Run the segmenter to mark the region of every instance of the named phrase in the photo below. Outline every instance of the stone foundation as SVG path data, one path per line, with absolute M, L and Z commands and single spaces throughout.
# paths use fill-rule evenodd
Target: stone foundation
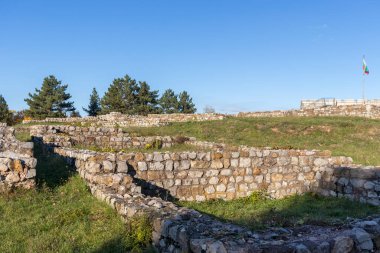
M 139 176 L 139 172 L 157 171 L 161 173 L 160 167 L 164 166 L 162 171 L 176 173 L 202 170 L 192 168 L 192 161 L 218 164 L 214 169 L 220 172 L 225 168 L 215 162 L 226 158 L 217 152 L 203 155 L 198 158 L 198 153 L 194 154 L 190 152 L 168 154 L 164 153 L 146 154 L 139 153 L 125 154 L 103 153 L 66 148 L 56 147 L 46 144 L 47 148 L 66 159 L 68 163 L 74 165 L 91 190 L 92 194 L 110 205 L 126 220 L 137 215 L 146 214 L 149 218 L 153 226 L 152 241 L 159 252 L 334 252 L 369 252 L 380 248 L 380 218 L 376 217 L 363 220 L 353 220 L 344 226 L 336 227 L 303 226 L 295 228 L 273 228 L 259 232 L 253 232 L 238 226 L 218 221 L 208 216 L 190 209 L 179 207 L 165 199 L 160 190 L 165 190 L 158 185 L 159 179 L 145 180 Z M 356 173 L 343 173 L 339 170 L 346 171 L 348 167 L 343 167 L 338 164 L 349 163 L 351 159 L 330 157 L 328 153 L 319 153 L 315 151 L 281 151 L 250 149 L 242 146 L 241 150 L 230 152 L 230 159 L 237 159 L 238 168 L 242 163 L 245 169 L 253 168 L 253 161 L 262 156 L 264 163 L 271 168 L 283 168 L 290 164 L 305 167 L 312 166 L 311 172 L 317 173 L 321 171 L 321 180 L 326 179 L 326 183 L 318 184 L 327 189 L 335 180 L 339 181 L 338 175 L 342 175 L 353 182 Z M 293 172 L 283 171 L 269 172 L 270 183 L 276 183 L 281 173 L 283 183 L 285 174 Z M 167 171 L 166 161 L 174 161 Z M 190 165 L 183 166 L 180 161 L 190 161 Z M 178 167 L 174 170 L 174 162 L 178 162 Z M 372 180 L 374 175 L 367 177 L 367 181 Z M 310 179 L 304 175 L 304 182 Z M 362 173 L 358 172 L 357 175 L 363 178 Z M 291 158 L 298 156 L 298 161 Z M 210 169 L 204 169 L 205 173 Z M 288 169 L 297 167 L 287 167 Z
M 308 108 L 297 110 L 290 110 L 258 112 L 242 112 L 235 115 L 238 117 L 287 117 L 325 117 L 336 116 L 343 117 L 347 116 L 354 117 L 362 117 L 376 119 L 380 119 L 380 106 L 372 105 L 342 105 L 340 106 L 331 106 L 312 108 Z
M 105 115 L 101 115 L 94 117 L 88 116 L 90 117 L 76 118 L 47 118 L 43 120 L 24 120 L 23 123 L 44 123 L 53 122 L 86 124 L 90 124 L 94 126 L 115 127 L 142 127 L 159 126 L 166 125 L 172 122 L 179 122 L 200 121 L 217 120 L 221 120 L 225 118 L 225 115 L 221 114 L 212 114 L 214 113 L 206 114 L 150 114 L 146 116 L 134 115 L 127 115 L 115 112 Z
M 63 125 L 59 126 L 49 126 L 38 125 L 30 127 L 31 136 L 42 137 L 45 143 L 53 143 L 57 146 L 64 147 L 71 147 L 76 145 L 87 146 L 107 147 L 116 149 L 133 148 L 144 148 L 148 145 L 152 145 L 158 141 L 163 148 L 167 148 L 190 139 L 188 138 L 184 139 L 168 136 L 156 136 L 138 137 L 132 136 L 119 128 L 97 127 L 80 127 Z
M 14 135 L 14 129 L 5 125 L 7 124 L 0 124 L 0 191 L 8 191 L 19 187 L 29 189 L 34 187 L 35 183 L 34 179 L 36 175 L 36 169 L 37 160 L 33 156 L 33 142 L 21 142 L 16 139 Z

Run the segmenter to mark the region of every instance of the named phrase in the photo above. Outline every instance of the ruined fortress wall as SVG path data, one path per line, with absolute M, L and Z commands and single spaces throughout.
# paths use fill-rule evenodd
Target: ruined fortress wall
M 150 114 L 146 116 L 134 115 L 127 115 L 119 113 L 114 112 L 104 115 L 100 115 L 95 117 L 71 118 L 47 118 L 43 120 L 24 120 L 23 123 L 43 123 L 54 122 L 69 123 L 90 124 L 100 126 L 111 127 L 115 126 L 122 127 L 140 127 L 161 126 L 173 122 L 205 121 L 212 120 L 221 120 L 225 118 L 225 115 L 219 114 L 212 114 L 214 113 L 206 114 Z
M 311 109 L 329 106 L 358 106 L 367 105 L 380 106 L 380 99 L 365 100 L 363 99 L 345 99 L 325 98 L 320 98 L 322 99 L 317 99 L 301 100 L 301 109 Z
M 361 202 L 379 206 L 380 204 L 380 167 L 351 165 L 349 166 L 335 166 L 331 168 L 327 168 L 322 175 L 322 179 L 319 187 L 314 190 L 318 193 L 327 196 L 340 197 L 344 197 Z
M 117 149 L 132 148 L 145 148 L 147 144 L 151 145 L 157 141 L 165 148 L 173 146 L 176 142 L 180 141 L 178 139 L 170 136 L 133 136 L 119 128 L 99 127 L 83 127 L 63 125 L 59 126 L 51 126 L 38 125 L 30 127 L 31 136 L 42 137 L 45 143 L 53 143 L 57 146 L 64 147 L 71 147 L 75 145 L 100 147 Z
M 148 214 L 153 226 L 152 240 L 158 250 L 164 252 L 176 250 L 183 252 L 201 252 L 205 251 L 214 252 L 279 252 L 297 252 L 300 248 L 306 252 L 336 252 L 344 245 L 350 249 L 356 249 L 360 252 L 365 252 L 379 246 L 374 246 L 380 236 L 380 230 L 379 219 L 356 221 L 350 226 L 346 227 L 319 228 L 318 234 L 310 234 L 306 232 L 302 237 L 288 233 L 282 234 L 281 241 L 268 235 L 277 232 L 271 230 L 254 233 L 242 227 L 218 221 L 206 215 L 190 209 L 179 207 L 163 198 L 155 197 L 148 192 L 156 189 L 151 184 L 155 182 L 142 180 L 138 177 L 138 173 L 131 173 L 136 169 L 133 164 L 127 161 L 133 161 L 137 164 L 142 161 L 147 162 L 147 169 L 142 171 L 149 171 L 149 160 L 161 160 L 160 153 L 152 154 L 123 154 L 99 153 L 96 152 L 55 147 L 53 149 L 55 153 L 66 158 L 69 162 L 75 165 L 81 176 L 90 187 L 92 194 L 107 203 L 126 219 L 141 214 Z M 328 171 L 330 163 L 342 168 L 338 163 L 351 161 L 347 158 L 332 158 L 325 154 L 320 154 L 316 152 L 301 153 L 305 151 L 297 151 L 300 160 L 310 161 L 322 171 L 321 178 L 325 172 L 334 176 L 339 175 Z M 283 155 L 273 155 L 269 152 L 269 157 L 276 159 L 282 159 Z M 194 157 L 189 153 L 181 153 L 178 158 L 186 160 L 184 154 Z M 190 169 L 181 171 L 192 171 L 190 163 Z M 156 161 L 152 168 L 158 165 Z M 351 175 L 351 180 L 356 176 Z M 210 157 L 211 162 L 215 160 Z
M 21 142 L 17 140 L 15 136 L 15 132 L 14 128 L 6 126 L 6 124 L 0 124 L 0 152 L 4 152 L 4 151 L 17 153 L 21 154 L 25 156 L 32 157 L 33 155 L 33 143 L 31 142 Z
M 0 191 L 6 191 L 18 187 L 29 189 L 34 187 L 35 183 L 34 178 L 36 175 L 36 168 L 37 160 L 33 156 L 33 142 L 21 142 L 16 139 L 14 135 L 14 129 L 5 125 L 7 124 L 0 124 Z
M 169 136 L 165 137 L 156 136 L 138 137 L 130 137 L 128 133 L 124 133 L 114 128 L 76 127 L 72 126 L 31 126 L 32 135 L 39 138 L 45 143 L 59 147 L 72 147 L 74 143 L 85 146 L 92 146 L 122 148 L 141 148 L 141 152 L 110 154 L 106 156 L 102 152 L 92 153 L 100 163 L 96 167 L 103 168 L 103 161 L 107 160 L 105 164 L 112 167 L 108 170 L 114 172 L 120 167 L 122 171 L 128 170 L 133 172 L 136 178 L 155 186 L 166 190 L 168 194 L 181 200 L 196 200 L 200 201 L 217 198 L 232 199 L 248 196 L 255 191 L 264 190 L 272 197 L 278 198 L 298 193 L 314 191 L 327 196 L 343 196 L 364 202 L 380 205 L 379 192 L 380 194 L 379 168 L 373 167 L 360 167 L 353 165 L 351 158 L 341 157 L 331 157 L 329 152 L 298 150 L 275 150 L 262 148 L 242 147 L 237 148 L 227 147 L 222 144 L 198 141 L 191 137 L 186 143 L 199 147 L 199 151 L 173 153 L 167 152 L 144 153 L 145 144 L 158 140 L 162 141 L 164 147 L 169 147 L 176 144 L 175 138 Z M 80 154 L 88 152 L 72 149 L 73 154 Z M 81 161 L 83 157 L 79 155 Z
M 152 186 L 156 189 L 166 190 L 172 197 L 182 200 L 195 200 L 200 201 L 217 198 L 232 199 L 248 196 L 255 191 L 261 190 L 265 191 L 274 198 L 279 198 L 297 193 L 302 193 L 312 191 L 320 185 L 322 180 L 328 177 L 324 174 L 331 173 L 330 167 L 343 164 L 350 164 L 351 159 L 344 157 L 330 157 L 328 153 L 314 151 L 272 150 L 249 148 L 233 152 L 226 151 L 158 153 L 106 153 L 65 148 L 55 148 L 55 152 L 65 157 L 73 158 L 83 166 L 91 170 L 110 173 L 132 173 L 135 179 Z M 116 184 L 111 179 L 109 186 Z
M 297 110 L 272 111 L 262 112 L 242 112 L 236 115 L 238 117 L 306 117 L 329 116 L 342 116 L 361 117 L 377 119 L 380 119 L 380 106 L 370 105 L 342 105 L 340 106 L 330 106 L 314 108 Z
M 354 249 L 365 252 L 379 246 L 377 242 L 380 237 L 380 219 L 356 221 L 348 227 L 327 227 L 319 228 L 317 233 L 307 232 L 301 237 L 290 232 L 281 235 L 281 241 L 271 236 L 276 230 L 253 232 L 241 227 L 216 220 L 209 216 L 190 209 L 180 207 L 168 201 L 171 196 L 186 200 L 200 200 L 216 198 L 227 198 L 227 193 L 233 193 L 235 197 L 246 196 L 250 190 L 246 188 L 261 181 L 263 185 L 258 190 L 266 190 L 271 196 L 280 197 L 293 193 L 312 191 L 331 196 L 344 196 L 374 204 L 373 200 L 379 198 L 379 181 L 378 168 L 368 167 L 356 167 L 351 165 L 352 159 L 345 157 L 331 157 L 328 152 L 297 150 L 277 150 L 240 147 L 234 151 L 222 150 L 209 152 L 139 153 L 106 153 L 82 150 L 64 147 L 55 147 L 45 143 L 46 147 L 75 166 L 79 173 L 91 190 L 92 194 L 107 203 L 126 219 L 145 213 L 153 225 L 152 242 L 160 252 L 285 252 L 336 252 L 343 247 L 350 250 Z M 207 146 L 213 144 L 194 141 L 200 145 Z M 215 192 L 207 192 L 205 188 L 214 189 Z M 36 141 L 42 141 L 40 136 Z

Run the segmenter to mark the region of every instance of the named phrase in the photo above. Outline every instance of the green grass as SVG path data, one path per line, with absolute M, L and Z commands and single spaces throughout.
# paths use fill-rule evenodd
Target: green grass
M 247 145 L 257 147 L 287 148 L 308 149 L 331 150 L 333 155 L 343 155 L 352 157 L 354 162 L 369 165 L 380 165 L 380 120 L 374 120 L 362 118 L 344 117 L 317 117 L 313 118 L 307 117 L 263 118 L 235 118 L 231 117 L 220 121 L 191 122 L 183 123 L 173 123 L 167 126 L 144 128 L 125 128 L 124 131 L 137 135 L 147 136 L 152 135 L 169 135 L 174 136 L 178 135 L 195 137 L 199 140 L 202 140 L 226 143 L 232 145 Z
M 149 148 L 128 148 L 118 149 L 110 147 L 103 147 L 87 145 L 78 145 L 80 144 L 73 146 L 73 148 L 80 149 L 84 149 L 99 152 L 108 152 L 115 153 L 120 152 L 127 153 L 131 152 L 132 153 L 141 152 L 145 153 L 162 152 L 176 152 L 203 151 L 209 151 L 212 149 L 207 149 L 203 147 L 198 147 L 193 145 L 187 144 L 176 144 L 170 147 L 156 148 L 153 147 Z
M 15 192 L 0 196 L 0 252 L 131 252 L 140 252 L 148 247 L 151 235 L 151 227 L 146 217 L 139 217 L 125 225 L 118 213 L 106 204 L 94 198 L 91 194 L 81 178 L 71 168 L 67 166 L 61 158 L 48 156 L 37 145 L 35 154 L 38 158 L 37 179 L 37 189 L 28 191 L 19 190 Z
M 346 221 L 347 217 L 356 218 L 365 217 L 374 214 L 379 214 L 380 207 L 372 206 L 355 202 L 342 198 L 323 197 L 312 194 L 295 195 L 281 199 L 268 199 L 258 192 L 249 197 L 230 201 L 217 200 L 202 202 L 181 202 L 178 204 L 192 208 L 215 217 L 224 221 L 228 221 L 237 224 L 254 229 L 263 229 L 269 226 L 284 226 L 289 227 L 306 224 L 323 225 L 333 225 L 342 224 Z

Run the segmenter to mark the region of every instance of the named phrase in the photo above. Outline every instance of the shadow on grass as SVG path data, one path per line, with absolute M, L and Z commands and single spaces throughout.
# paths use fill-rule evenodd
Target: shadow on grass
M 295 195 L 280 199 L 270 199 L 254 196 L 230 201 L 216 200 L 198 203 L 194 202 L 180 202 L 180 205 L 189 207 L 223 221 L 233 223 L 255 230 L 259 230 L 271 227 L 297 227 L 302 225 L 337 226 L 344 224 L 348 217 L 357 218 L 362 218 L 380 213 L 380 208 L 378 207 L 352 201 L 343 198 L 327 197 L 322 197 L 311 193 L 307 193 L 302 195 Z
M 64 158 L 56 156 L 50 152 L 38 141 L 34 141 L 34 157 L 37 158 L 36 177 L 36 183 L 38 188 L 47 187 L 53 189 L 59 186 L 64 184 L 75 172 L 75 168 L 67 163 Z

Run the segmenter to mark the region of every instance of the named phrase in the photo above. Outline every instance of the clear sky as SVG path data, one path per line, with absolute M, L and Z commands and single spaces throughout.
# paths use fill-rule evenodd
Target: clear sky
M 44 77 L 52 74 L 68 85 L 77 109 L 87 105 L 92 87 L 96 87 L 102 96 L 114 78 L 128 74 L 135 79 L 148 82 L 153 89 L 165 90 L 170 87 L 177 92 L 187 89 L 201 113 L 205 105 L 212 105 L 218 112 L 229 113 L 248 111 L 299 108 L 300 99 L 325 97 L 348 98 L 361 98 L 362 57 L 365 53 L 370 72 L 366 80 L 367 98 L 380 98 L 380 79 L 377 74 L 380 69 L 380 1 L 336 0 L 307 1 L 303 0 L 206 0 L 172 0 L 76 1 L 0 0 L 0 92 L 6 99 L 11 109 L 26 109 L 25 96 L 41 85 Z

